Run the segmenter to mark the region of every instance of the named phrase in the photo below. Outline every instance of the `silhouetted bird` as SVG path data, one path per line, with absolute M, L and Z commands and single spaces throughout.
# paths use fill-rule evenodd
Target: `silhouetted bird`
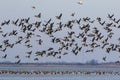
M 15 58 L 19 59 L 20 58 L 19 55 L 16 55 Z
M 35 15 L 36 18 L 41 18 L 41 13 L 37 14 L 39 15 Z
M 15 22 L 14 20 L 13 23 L 16 27 L 19 20 L 18 18 Z
M 7 48 L 5 48 L 2 50 L 1 51 L 5 52 Z
M 75 13 L 75 12 L 70 15 L 74 17 Z
M 6 34 L 2 34 L 3 37 L 6 37 L 8 33 L 4 33 Z
M 17 60 L 19 61 L 15 62 L 15 64 L 19 64 L 21 61 L 22 60 Z
M 34 6 L 31 7 L 34 9 L 36 9 L 36 7 Z
M 112 19 L 114 15 L 115 14 L 111 14 L 113 15 L 108 14 L 108 18 Z
M 34 61 L 38 61 L 40 59 L 36 58 L 35 57 Z
M 57 19 L 61 19 L 62 15 L 62 13 L 58 16 L 56 16 Z
M 2 58 L 6 59 L 7 55 L 6 53 Z
M 106 61 L 106 57 L 107 56 L 103 57 L 103 60 Z
M 120 19 L 119 19 L 116 21 L 114 22 L 118 24 L 120 21 Z
M 62 55 L 67 55 L 69 53 L 66 52 Z

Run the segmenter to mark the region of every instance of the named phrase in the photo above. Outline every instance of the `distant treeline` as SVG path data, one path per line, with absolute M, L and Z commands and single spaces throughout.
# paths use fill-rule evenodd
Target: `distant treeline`
M 53 62 L 39 63 L 23 63 L 17 64 L 7 61 L 9 62 L 0 62 L 0 65 L 95 65 L 108 64 L 115 64 L 116 62 L 110 62 L 102 63 L 98 63 L 98 61 L 93 59 L 89 61 L 88 61 L 85 63 L 81 63 L 77 62 L 75 63 L 70 62 L 72 63 L 62 62 Z M 116 63 L 120 63 L 120 62 L 118 62 Z

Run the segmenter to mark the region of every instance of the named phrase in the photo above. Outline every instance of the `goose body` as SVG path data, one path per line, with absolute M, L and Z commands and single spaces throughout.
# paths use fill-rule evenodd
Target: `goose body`
M 83 4 L 83 0 L 79 0 L 78 4 L 82 5 Z

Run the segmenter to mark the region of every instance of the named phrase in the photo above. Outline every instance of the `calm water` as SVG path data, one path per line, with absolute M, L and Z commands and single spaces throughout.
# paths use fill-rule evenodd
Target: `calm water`
M 119 75 L 109 74 L 102 75 L 90 74 L 65 74 L 61 75 L 63 74 L 52 75 L 48 74 L 50 75 L 32 74 L 24 74 L 26 75 L 22 74 L 0 74 L 0 80 L 120 80 L 120 76 Z M 120 69 L 118 68 L 99 68 L 93 67 L 95 68 L 91 67 L 93 68 L 85 68 L 77 66 L 53 66 L 46 67 L 44 66 L 40 66 L 38 67 L 0 67 L 0 70 L 5 70 L 20 71 L 105 71 L 120 72 Z

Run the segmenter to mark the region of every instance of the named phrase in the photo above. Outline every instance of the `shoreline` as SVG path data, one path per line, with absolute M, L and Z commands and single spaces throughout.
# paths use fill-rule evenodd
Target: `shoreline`
M 120 68 L 120 64 L 97 64 L 93 65 L 87 64 L 81 64 L 83 65 L 79 64 L 81 65 L 77 64 L 50 64 L 44 63 L 46 64 L 0 64 L 0 67 L 74 67 L 87 68 Z
M 107 65 L 31 65 L 30 64 L 28 65 L 23 64 L 25 65 L 18 64 L 10 65 L 5 64 L 3 65 L 4 64 L 0 65 L 0 75 L 8 75 L 6 74 L 14 75 L 18 75 L 16 74 L 21 75 L 72 75 L 70 74 L 75 75 L 120 75 L 120 69 L 119 71 L 120 66 L 118 65 L 109 65 L 111 64 Z M 118 69 L 118 70 L 115 69 L 119 68 Z

